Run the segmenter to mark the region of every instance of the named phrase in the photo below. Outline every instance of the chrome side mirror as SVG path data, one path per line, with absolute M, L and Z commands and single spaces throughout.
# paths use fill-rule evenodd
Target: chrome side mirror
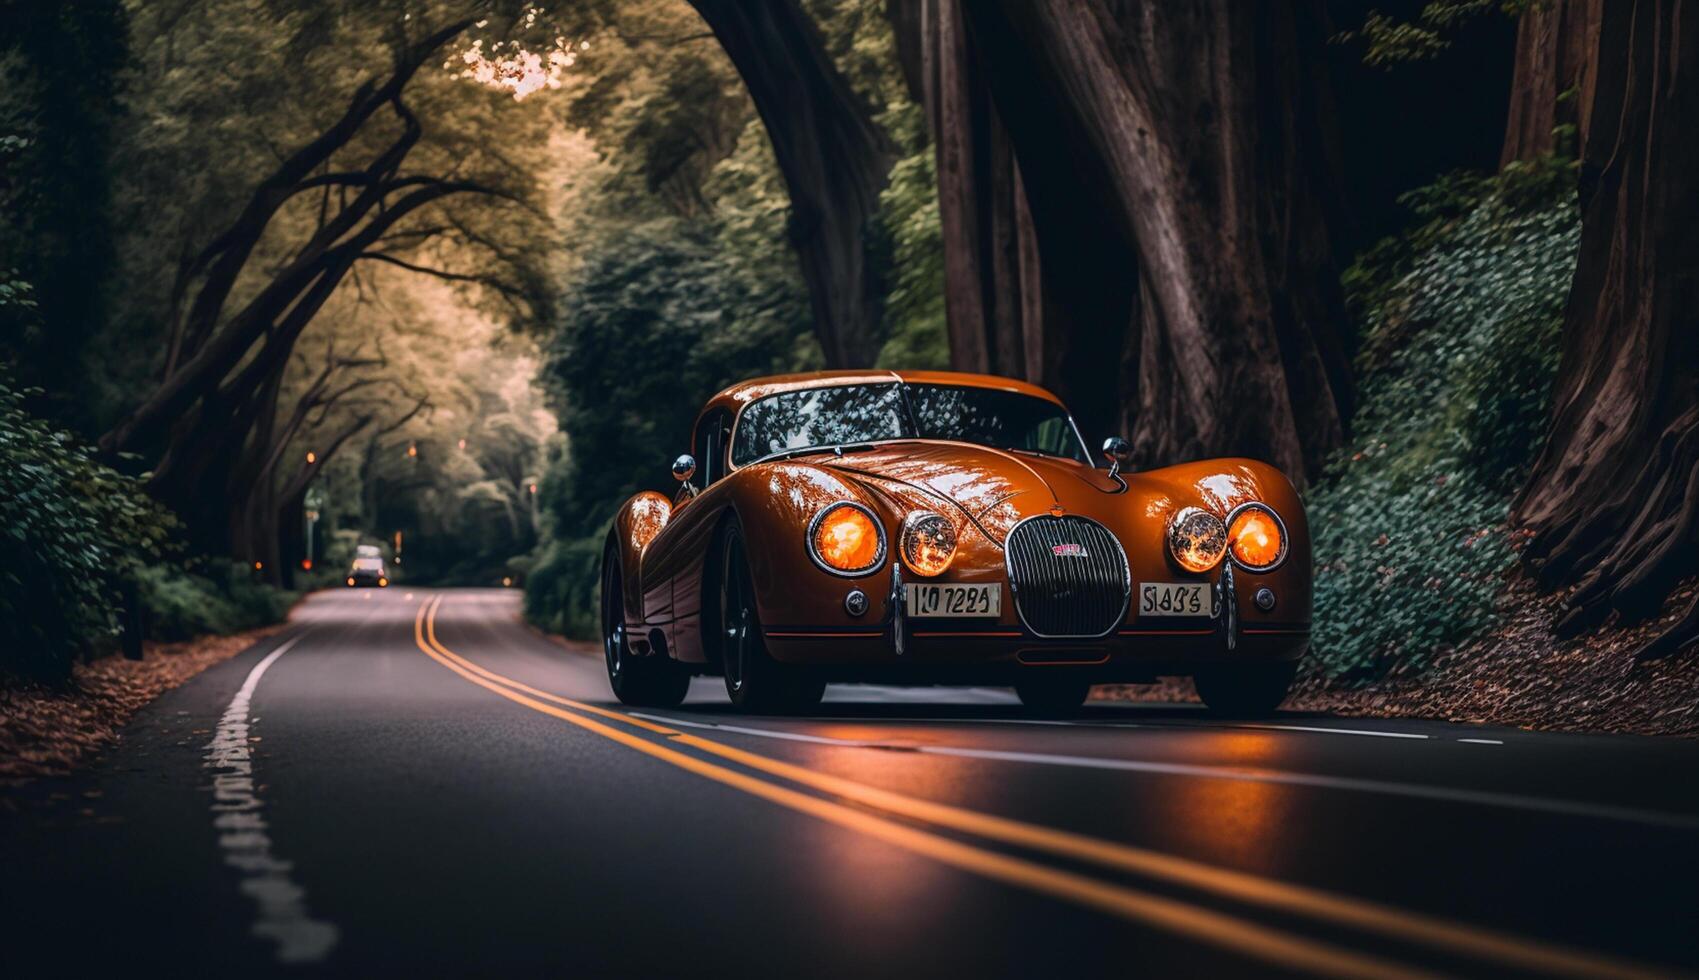
M 671 467 L 671 471 L 675 479 L 681 482 L 686 482 L 690 480 L 696 471 L 696 460 L 689 454 L 682 454 L 676 458 Z
M 1102 444 L 1101 452 L 1110 462 L 1109 477 L 1120 482 L 1119 474 L 1123 465 L 1131 462 L 1133 455 L 1133 448 L 1130 442 L 1120 437 L 1109 437 Z

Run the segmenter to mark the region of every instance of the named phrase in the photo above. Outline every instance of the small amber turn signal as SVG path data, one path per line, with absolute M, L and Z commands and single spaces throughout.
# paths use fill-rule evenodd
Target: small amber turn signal
M 1284 556 L 1286 547 L 1285 535 L 1278 517 L 1265 504 L 1243 504 L 1232 516 L 1228 531 L 1228 537 L 1233 557 L 1238 563 L 1251 570 L 1267 570 L 1277 565 Z

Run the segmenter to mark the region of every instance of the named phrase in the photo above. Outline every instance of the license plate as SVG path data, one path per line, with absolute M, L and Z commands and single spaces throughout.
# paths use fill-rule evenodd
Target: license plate
M 906 585 L 908 615 L 920 618 L 997 617 L 1001 614 L 1001 588 L 999 584 L 910 584 Z
M 1209 583 L 1141 583 L 1140 588 L 1138 614 L 1144 616 L 1211 617 L 1214 613 Z

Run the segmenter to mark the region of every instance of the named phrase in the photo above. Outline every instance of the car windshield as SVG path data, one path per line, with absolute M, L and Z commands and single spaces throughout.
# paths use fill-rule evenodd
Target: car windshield
M 771 456 L 855 444 L 910 438 L 944 439 L 1084 461 L 1088 458 L 1065 411 L 1050 401 L 1017 393 L 977 387 L 889 383 L 813 388 L 767 396 L 746 406 L 739 417 L 732 452 L 733 463 L 741 466 Z
M 909 401 L 921 437 L 953 440 L 1082 461 L 1089 459 L 1069 417 L 1061 407 L 1048 400 L 996 389 L 934 385 L 913 385 L 908 387 Z
M 381 571 L 383 564 L 380 558 L 357 558 L 353 565 L 353 570 L 364 571 Z

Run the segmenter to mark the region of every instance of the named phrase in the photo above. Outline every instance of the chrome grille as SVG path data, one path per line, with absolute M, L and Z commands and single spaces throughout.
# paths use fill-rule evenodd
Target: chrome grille
M 1097 637 L 1115 629 L 1125 614 L 1130 594 L 1129 570 L 1124 550 L 1108 530 L 1092 520 L 1071 516 L 1038 516 L 1022 521 L 1013 528 L 1005 542 L 1005 561 L 1017 611 L 1023 623 L 1035 634 L 1048 637 Z

